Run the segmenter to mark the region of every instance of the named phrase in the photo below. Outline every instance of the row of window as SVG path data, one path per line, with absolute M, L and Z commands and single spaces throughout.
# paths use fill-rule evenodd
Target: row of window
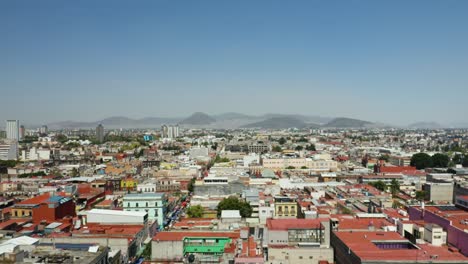
M 151 203 L 146 202 L 145 205 L 147 206 L 140 206 L 142 207 L 146 207 L 153 206 L 152 204 L 151 206 Z M 158 202 L 155 202 L 154 204 L 154 207 L 158 207 Z M 130 202 L 128 202 L 127 205 L 127 207 L 132 207 Z M 135 203 L 135 207 L 140 207 L 139 205 L 140 205 L 139 203 Z M 144 205 L 143 202 L 142 205 Z

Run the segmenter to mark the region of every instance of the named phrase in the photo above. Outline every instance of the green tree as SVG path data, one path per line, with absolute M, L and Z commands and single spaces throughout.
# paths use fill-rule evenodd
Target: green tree
M 380 180 L 375 182 L 371 182 L 368 184 L 380 190 L 381 191 L 385 191 L 387 187 L 387 185 L 382 181 Z
M 418 154 L 414 154 L 411 159 L 410 165 L 416 167 L 418 170 L 428 168 L 433 166 L 432 161 L 433 163 L 431 156 L 425 153 L 416 153 Z
M 142 257 L 146 260 L 151 260 L 151 255 L 152 249 L 151 251 L 152 243 L 150 242 L 146 244 L 145 243 L 145 247 L 143 252 L 141 256 Z
M 435 167 L 441 168 L 445 168 L 447 167 L 450 160 L 450 159 L 447 155 L 440 153 L 436 153 L 431 157 L 432 161 L 432 166 Z
M 456 164 L 462 164 L 463 162 L 463 155 L 459 154 L 455 154 L 452 159 L 452 161 Z
M 274 146 L 272 149 L 273 152 L 282 152 L 282 148 L 279 146 Z
M 302 166 L 301 169 L 307 169 L 307 166 Z
M 425 198 L 425 193 L 426 195 L 425 191 L 421 190 L 422 191 L 416 191 L 416 199 L 419 200 L 424 200 Z
M 295 147 L 295 150 L 298 151 L 302 151 L 303 149 L 303 147 L 299 145 Z
M 15 167 L 19 162 L 16 160 L 0 160 L 0 166 L 4 166 L 10 168 Z
M 389 155 L 385 154 L 383 156 L 382 154 L 379 158 L 379 160 L 384 160 L 385 162 L 389 162 Z
M 220 202 L 217 207 L 217 212 L 218 216 L 220 216 L 222 211 L 225 210 L 239 210 L 242 217 L 250 217 L 252 213 L 252 208 L 249 203 L 245 202 L 247 201 L 242 200 L 235 196 L 231 196 L 227 198 L 225 198 L 221 201 Z
M 201 218 L 203 215 L 204 210 L 202 206 L 201 205 L 197 205 L 195 206 L 191 206 L 187 211 L 187 215 L 191 218 Z
M 293 166 L 290 166 L 286 167 L 286 169 L 295 169 L 295 167 Z
M 68 140 L 67 136 L 63 135 L 64 134 L 60 134 L 56 136 L 56 140 L 61 143 L 63 144 L 64 143 L 67 141 L 68 141 Z
M 283 137 L 281 137 L 278 142 L 280 145 L 284 145 L 286 143 L 286 139 Z
M 311 145 L 307 145 L 305 149 L 308 151 L 316 151 L 316 148 L 314 144 L 309 144 Z
M 78 177 L 79 176 L 79 172 L 77 168 L 73 168 L 70 174 L 71 177 Z
M 391 183 L 390 184 L 390 189 L 393 196 L 394 196 L 399 193 L 400 189 L 400 185 L 398 181 L 396 179 L 392 179 Z
M 192 178 L 188 184 L 188 188 L 187 186 L 189 192 L 193 192 L 194 190 L 194 186 L 196 179 L 197 178 Z

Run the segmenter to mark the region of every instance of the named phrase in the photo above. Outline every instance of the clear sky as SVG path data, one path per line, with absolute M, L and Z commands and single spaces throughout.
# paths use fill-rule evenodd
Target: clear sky
M 443 123 L 468 122 L 468 1 L 415 0 L 361 1 L 276 1 L 272 0 L 200 1 L 45 1 L 0 0 L 0 119 L 17 119 L 36 124 L 62 120 L 92 121 L 119 115 L 137 118 L 152 116 L 186 116 L 198 110 L 211 114 L 233 111 L 250 114 L 259 114 L 271 112 L 351 117 L 393 124 L 406 124 L 417 121 L 435 121 Z

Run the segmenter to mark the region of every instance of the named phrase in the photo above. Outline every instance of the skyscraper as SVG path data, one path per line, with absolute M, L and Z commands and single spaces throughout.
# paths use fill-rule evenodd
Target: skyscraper
M 104 142 L 104 128 L 102 124 L 99 124 L 96 128 L 96 137 L 98 142 L 100 143 Z
M 165 138 L 175 138 L 179 137 L 179 126 L 177 125 L 163 125 L 161 131 L 162 129 L 162 137 Z
M 20 125 L 19 132 L 19 139 L 22 140 L 25 138 L 26 130 L 24 126 L 25 125 Z
M 14 140 L 19 141 L 20 137 L 19 130 L 19 120 L 7 120 L 6 123 L 6 127 L 7 139 L 11 139 Z
M 47 125 L 43 125 L 40 129 L 41 130 L 39 130 L 41 134 L 47 134 L 48 133 L 48 129 Z

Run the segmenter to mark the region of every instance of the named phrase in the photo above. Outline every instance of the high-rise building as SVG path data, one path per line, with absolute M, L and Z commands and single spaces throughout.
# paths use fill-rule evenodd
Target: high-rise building
M 99 124 L 96 128 L 96 137 L 99 143 L 105 142 L 104 141 L 104 128 L 102 124 Z
M 47 125 L 43 125 L 43 127 L 42 125 L 39 131 L 41 134 L 47 134 L 48 133 L 48 129 Z
M 20 125 L 19 132 L 19 139 L 22 140 L 25 138 L 26 130 L 24 126 L 25 125 Z
M 179 126 L 177 125 L 163 125 L 162 128 L 162 137 L 165 138 L 176 138 L 180 136 L 179 131 Z
M 7 120 L 6 123 L 6 127 L 7 139 L 11 139 L 14 140 L 19 141 L 20 137 L 19 130 L 19 120 Z
M 0 142 L 0 160 L 16 160 L 18 157 L 18 147 L 17 140 L 11 139 L 13 140 L 6 140 L 2 142 Z

